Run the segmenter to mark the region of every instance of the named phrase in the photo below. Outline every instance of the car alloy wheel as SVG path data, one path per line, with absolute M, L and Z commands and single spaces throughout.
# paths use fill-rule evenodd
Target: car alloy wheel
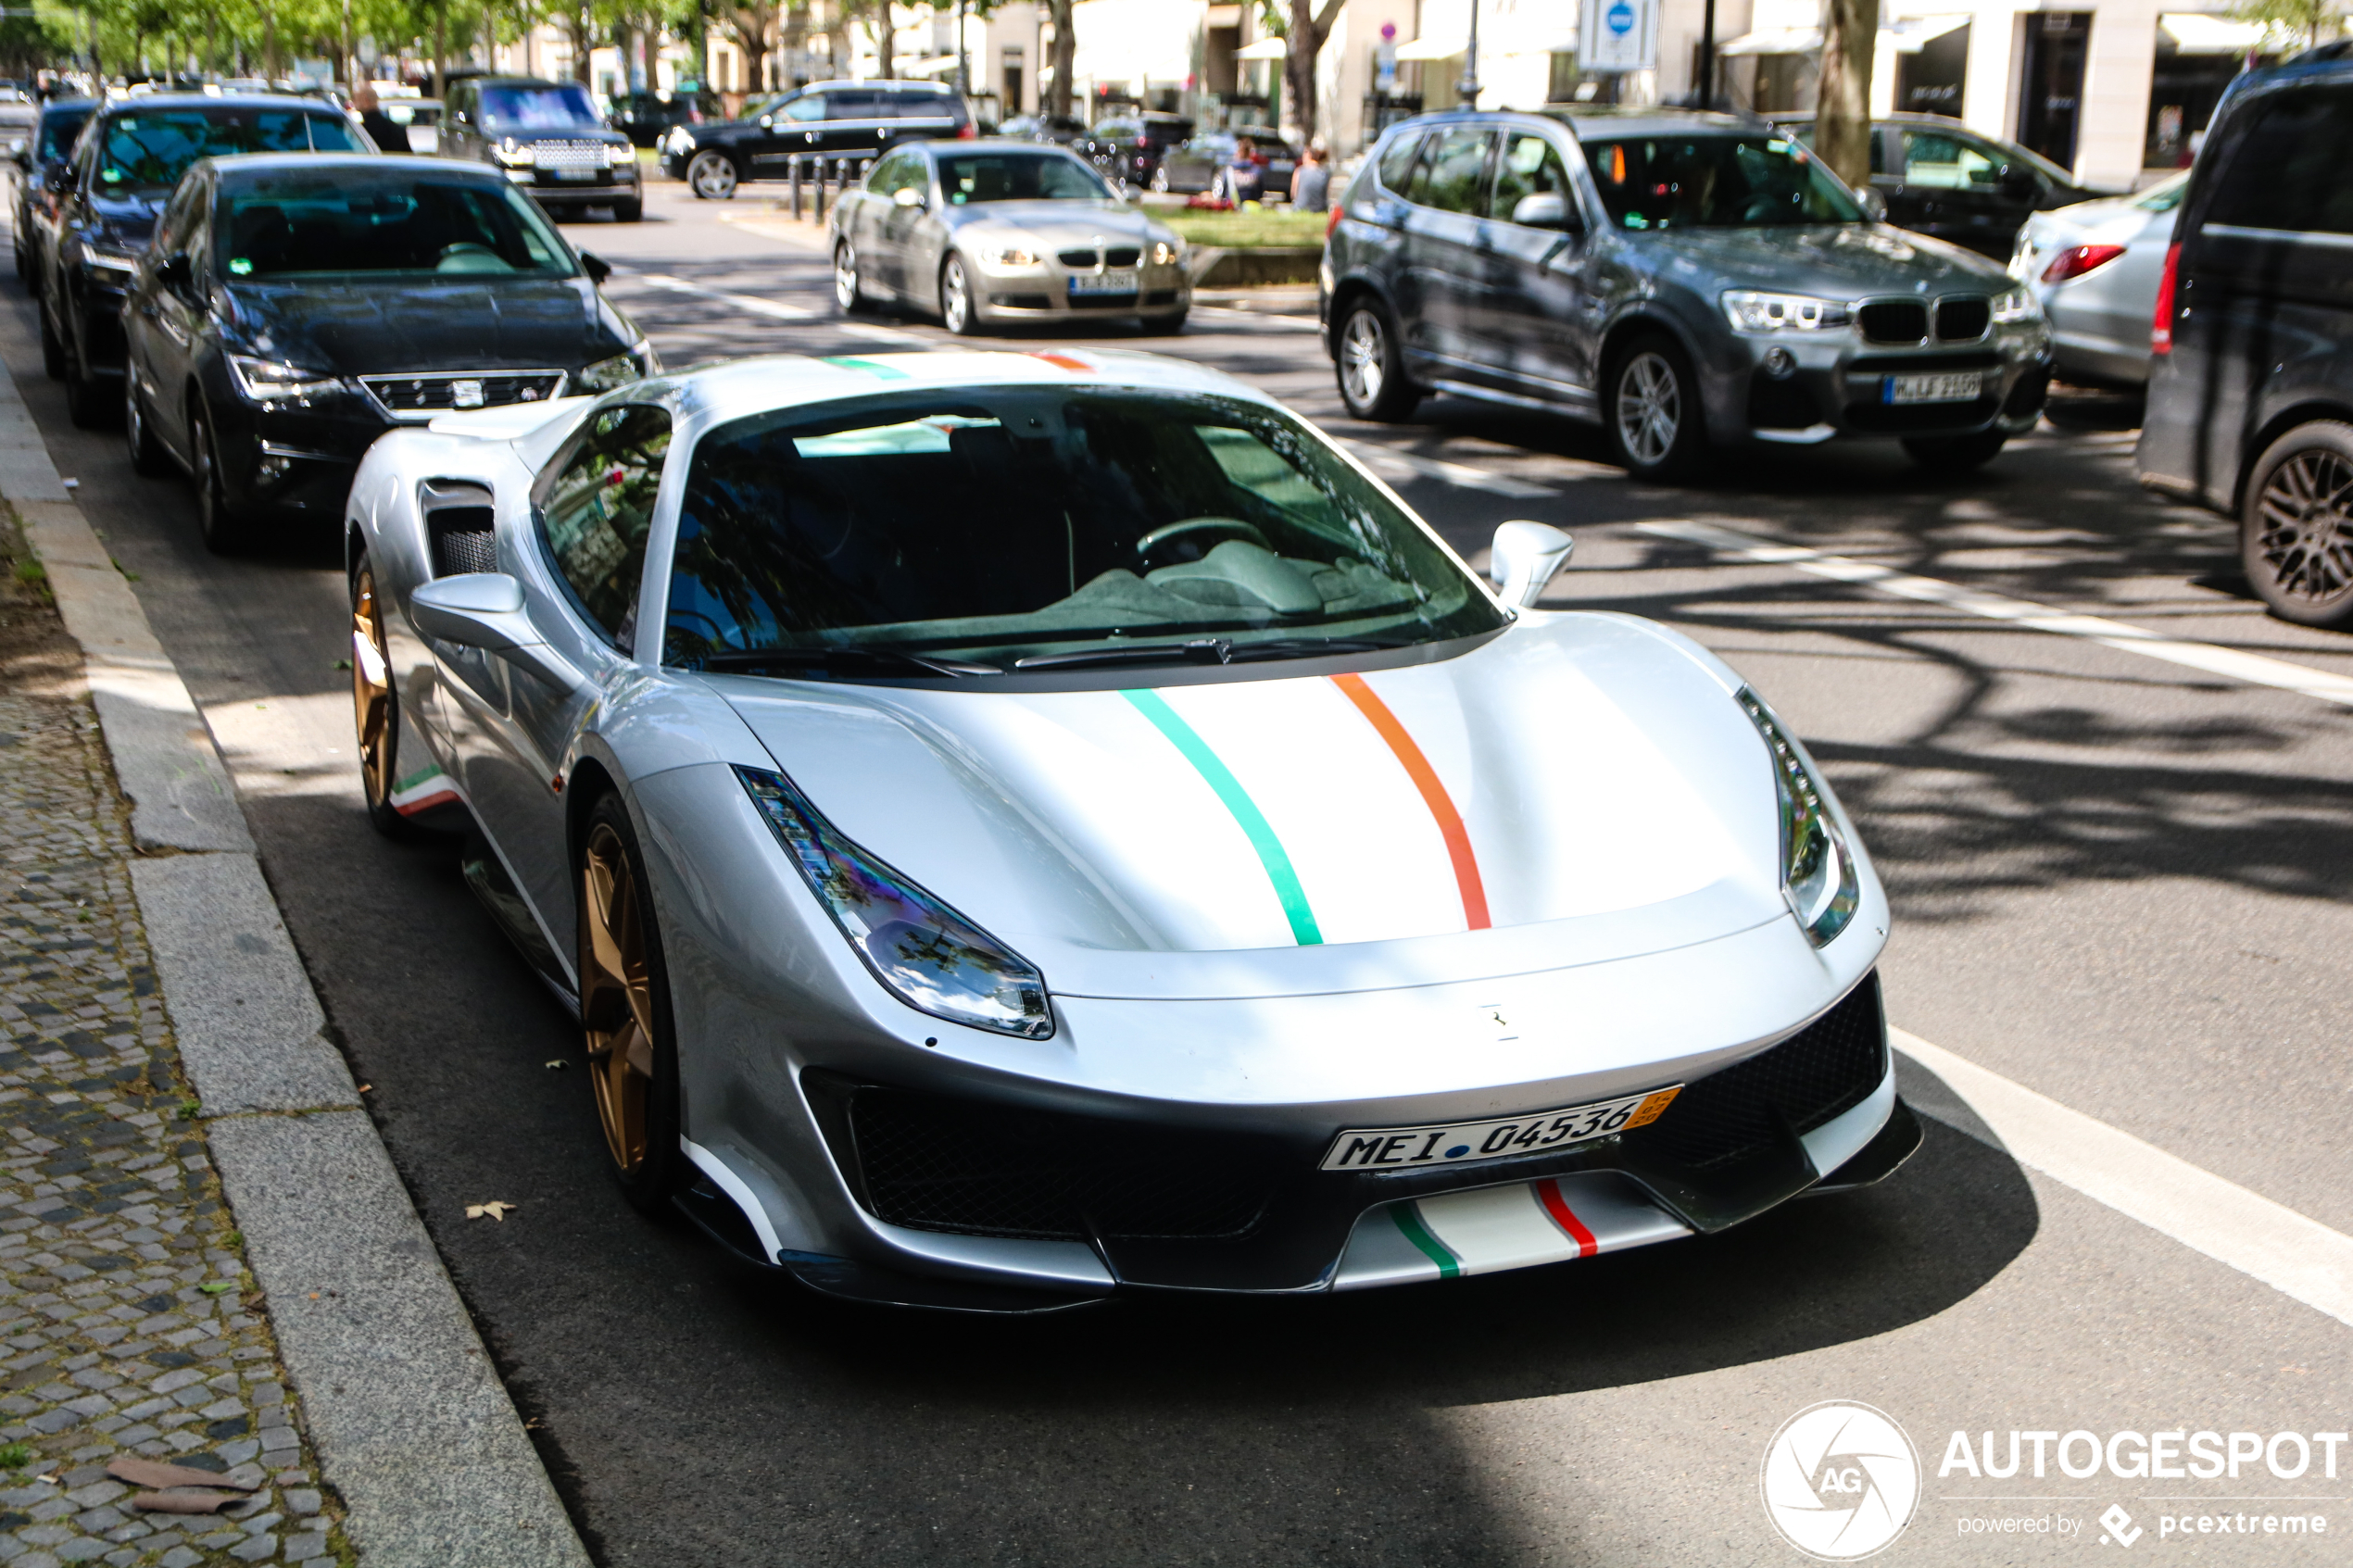
M 1644 350 L 1630 357 L 1619 372 L 1615 401 L 1615 417 L 1620 443 L 1628 455 L 1645 470 L 1663 466 L 1674 449 L 1683 419 L 1683 393 L 1673 367 L 1655 350 Z
M 1405 380 L 1394 334 L 1386 313 L 1368 300 L 1352 307 L 1340 330 L 1336 369 L 1344 402 L 1352 415 L 1365 420 L 1390 421 L 1405 418 L 1419 401 L 1420 392 Z
M 694 194 L 699 199 L 719 200 L 732 199 L 740 182 L 738 171 L 731 159 L 724 154 L 714 151 L 699 152 L 691 161 L 687 172 L 687 181 Z
M 835 252 L 834 290 L 837 307 L 845 313 L 856 311 L 862 302 L 855 249 L 845 240 L 837 245 Z
M 199 403 L 189 415 L 189 445 L 191 456 L 191 479 L 195 490 L 200 537 L 208 550 L 216 554 L 233 554 L 246 542 L 243 522 L 223 491 L 217 448 L 209 420 Z
M 133 472 L 148 477 L 159 476 L 170 470 L 169 458 L 155 435 L 139 394 L 136 375 L 127 369 L 125 378 L 124 423 L 128 449 Z
M 689 1173 L 680 1145 L 678 1078 L 661 946 L 634 829 L 620 797 L 608 793 L 590 809 L 580 865 L 579 933 L 580 1011 L 595 1100 L 615 1174 L 626 1198 L 647 1212 L 659 1209 Z
M 2250 582 L 2274 612 L 2297 624 L 2340 629 L 2353 627 L 2353 425 L 2318 420 L 2293 431 L 2272 446 L 2257 467 L 2243 522 L 2242 557 Z
M 398 706 L 390 669 L 388 645 L 371 561 L 362 552 L 351 576 L 352 663 L 355 728 L 366 809 L 372 826 L 388 837 L 402 838 L 409 835 L 409 823 L 391 803 L 397 759 Z M 373 652 L 372 661 L 363 648 Z
M 940 287 L 940 307 L 943 324 L 951 333 L 969 336 L 975 329 L 974 304 L 967 274 L 960 257 L 951 256 L 943 266 Z
M 63 381 L 67 376 L 68 364 L 64 344 L 51 311 L 49 299 L 44 296 L 38 309 L 40 342 L 44 375 L 51 381 Z

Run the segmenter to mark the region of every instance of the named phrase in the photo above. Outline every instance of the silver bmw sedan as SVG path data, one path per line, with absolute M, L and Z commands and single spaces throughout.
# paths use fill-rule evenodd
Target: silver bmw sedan
M 1023 143 L 960 141 L 906 144 L 879 160 L 862 188 L 846 194 L 830 219 L 837 304 L 845 312 L 892 300 L 937 314 L 952 332 L 968 335 L 985 325 L 1086 317 L 1137 320 L 1152 331 L 1180 329 L 1190 303 L 1182 238 L 1119 197 L 1091 168 L 1063 148 Z

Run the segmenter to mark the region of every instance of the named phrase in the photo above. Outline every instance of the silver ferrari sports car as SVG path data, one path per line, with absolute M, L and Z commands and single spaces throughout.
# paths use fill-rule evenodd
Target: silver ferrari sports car
M 447 417 L 383 436 L 359 470 L 347 511 L 356 704 L 369 813 L 384 831 L 464 830 L 466 874 L 551 987 L 576 1007 L 612 1168 L 640 1207 L 677 1205 L 745 1257 L 849 1298 L 978 1310 L 1039 1311 L 1140 1288 L 1311 1294 L 1517 1269 L 1722 1229 L 1798 1195 L 1879 1180 L 1917 1147 L 1919 1127 L 1896 1097 L 1875 972 L 1889 906 L 1853 828 L 1803 747 L 1743 679 L 1694 643 L 1638 617 L 1534 608 L 1570 540 L 1532 521 L 1497 531 L 1491 590 L 1378 478 L 1271 399 L 1222 374 L 1152 356 L 1090 350 L 739 360 L 582 398 Z

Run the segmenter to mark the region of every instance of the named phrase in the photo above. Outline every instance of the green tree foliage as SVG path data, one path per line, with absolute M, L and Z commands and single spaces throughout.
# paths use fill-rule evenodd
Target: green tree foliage
M 2305 46 L 2315 46 L 2346 31 L 2347 14 L 2344 0 L 2246 0 L 2230 13 L 2235 19 L 2266 24 L 2275 36 L 2292 36 Z

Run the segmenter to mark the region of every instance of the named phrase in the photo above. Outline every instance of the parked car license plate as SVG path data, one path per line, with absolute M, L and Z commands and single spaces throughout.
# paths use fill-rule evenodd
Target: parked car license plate
M 560 182 L 586 182 L 595 179 L 597 171 L 593 168 L 583 166 L 559 166 L 550 170 Z
M 1114 295 L 1137 293 L 1139 286 L 1139 273 L 1132 269 L 1091 273 L 1076 273 L 1069 278 L 1069 292 L 1073 295 L 1090 294 Z
M 1614 1100 L 1496 1120 L 1412 1127 L 1341 1131 L 1320 1165 L 1326 1171 L 1400 1170 L 1424 1166 L 1473 1163 L 1557 1148 L 1647 1125 L 1662 1113 L 1680 1091 L 1680 1085 Z
M 1894 374 L 1883 376 L 1882 402 L 1891 405 L 1972 401 L 1979 397 L 1982 389 L 1983 380 L 1981 372 Z

